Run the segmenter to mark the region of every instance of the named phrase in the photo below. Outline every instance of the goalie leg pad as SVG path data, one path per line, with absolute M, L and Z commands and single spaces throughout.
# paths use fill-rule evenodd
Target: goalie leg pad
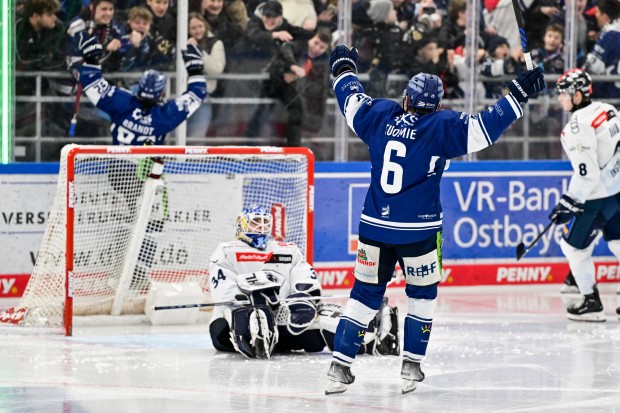
M 270 308 L 266 306 L 258 306 L 254 307 L 244 307 L 233 310 L 232 315 L 232 323 L 231 340 L 235 349 L 244 355 L 249 358 L 270 358 L 273 350 L 278 340 L 278 332 L 273 314 Z

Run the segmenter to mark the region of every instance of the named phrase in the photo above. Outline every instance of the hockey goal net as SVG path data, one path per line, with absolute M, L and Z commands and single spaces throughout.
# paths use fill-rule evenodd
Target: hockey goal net
M 12 325 L 52 328 L 72 334 L 73 316 L 116 316 L 144 313 L 145 297 L 152 282 L 171 283 L 194 281 L 207 290 L 209 258 L 219 242 L 234 240 L 234 221 L 242 208 L 255 204 L 271 209 L 274 216 L 273 237 L 297 244 L 311 263 L 312 259 L 314 157 L 307 148 L 245 147 L 153 147 L 85 146 L 69 145 L 62 150 L 58 186 L 42 243 L 31 278 L 18 307 L 9 310 L 0 318 Z

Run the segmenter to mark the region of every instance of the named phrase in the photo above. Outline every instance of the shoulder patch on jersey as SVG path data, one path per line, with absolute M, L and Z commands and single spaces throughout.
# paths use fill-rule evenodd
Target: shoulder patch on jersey
M 600 126 L 606 121 L 608 120 L 608 112 L 603 111 L 596 116 L 592 122 L 591 125 L 594 129 L 596 129 Z

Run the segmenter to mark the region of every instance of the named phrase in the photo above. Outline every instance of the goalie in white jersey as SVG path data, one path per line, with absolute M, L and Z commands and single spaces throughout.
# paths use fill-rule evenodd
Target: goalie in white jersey
M 273 352 L 285 352 L 295 350 L 314 352 L 322 351 L 326 345 L 333 350 L 333 340 L 341 310 L 339 305 L 324 303 L 316 297 L 321 297 L 321 286 L 314 270 L 295 244 L 268 239 L 272 229 L 272 215 L 260 206 L 253 206 L 243 210 L 236 220 L 236 241 L 220 243 L 211 257 L 209 270 L 211 295 L 215 302 L 250 301 L 249 305 L 215 306 L 210 325 L 210 334 L 214 347 L 221 351 L 237 351 L 250 358 L 269 358 Z M 386 354 L 399 355 L 397 311 L 385 303 L 375 322 L 375 333 L 368 335 L 359 353 Z
M 567 307 L 568 318 L 574 320 L 605 321 L 603 306 L 596 287 L 595 270 L 592 254 L 596 237 L 602 232 L 610 250 L 620 261 L 620 118 L 615 107 L 607 103 L 591 100 L 592 81 L 588 73 L 581 69 L 572 69 L 561 76 L 557 83 L 558 98 L 563 109 L 570 112 L 571 116 L 561 135 L 561 142 L 574 170 L 568 189 L 549 217 L 558 224 L 567 224 L 560 245 L 569 263 L 570 268 L 582 296 L 582 300 Z M 616 311 L 620 316 L 620 307 Z

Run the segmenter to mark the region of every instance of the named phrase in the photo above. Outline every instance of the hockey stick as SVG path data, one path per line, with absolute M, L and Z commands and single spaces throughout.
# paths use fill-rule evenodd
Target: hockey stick
M 531 249 L 542 237 L 551 227 L 555 222 L 554 220 L 551 220 L 547 226 L 543 229 L 530 245 L 526 248 L 523 242 L 520 243 L 517 247 L 516 251 L 517 261 L 521 258 L 528 252 L 531 250 Z
M 74 113 L 70 122 L 70 127 L 68 133 L 70 137 L 74 137 L 79 109 L 80 102 L 83 88 L 78 75 L 77 85 L 77 89 L 75 101 L 74 106 Z M 86 29 L 90 35 L 92 34 L 96 27 L 95 23 L 92 19 L 93 12 L 91 11 L 89 20 L 85 22 Z
M 527 51 L 527 39 L 525 35 L 524 23 L 521 11 L 519 4 L 519 0 L 512 0 L 515 15 L 520 35 L 522 47 L 526 64 L 527 70 L 533 70 L 533 65 L 530 52 Z
M 75 135 L 75 131 L 77 122 L 77 118 L 78 114 L 82 91 L 82 86 L 81 82 L 78 81 L 76 96 L 74 106 L 74 113 L 71 120 L 68 135 L 69 133 L 69 137 L 74 137 Z
M 248 300 L 234 300 L 236 301 L 221 302 L 198 304 L 173 305 L 171 306 L 153 306 L 152 310 L 156 311 L 161 310 L 182 309 L 189 308 L 201 308 L 206 307 L 225 306 L 238 306 L 249 305 L 252 303 Z M 337 295 L 308 297 L 304 297 L 303 300 L 318 300 L 336 298 L 343 298 L 350 296 L 347 294 L 335 294 Z M 283 299 L 278 302 L 283 302 L 300 300 L 299 296 L 291 299 Z

